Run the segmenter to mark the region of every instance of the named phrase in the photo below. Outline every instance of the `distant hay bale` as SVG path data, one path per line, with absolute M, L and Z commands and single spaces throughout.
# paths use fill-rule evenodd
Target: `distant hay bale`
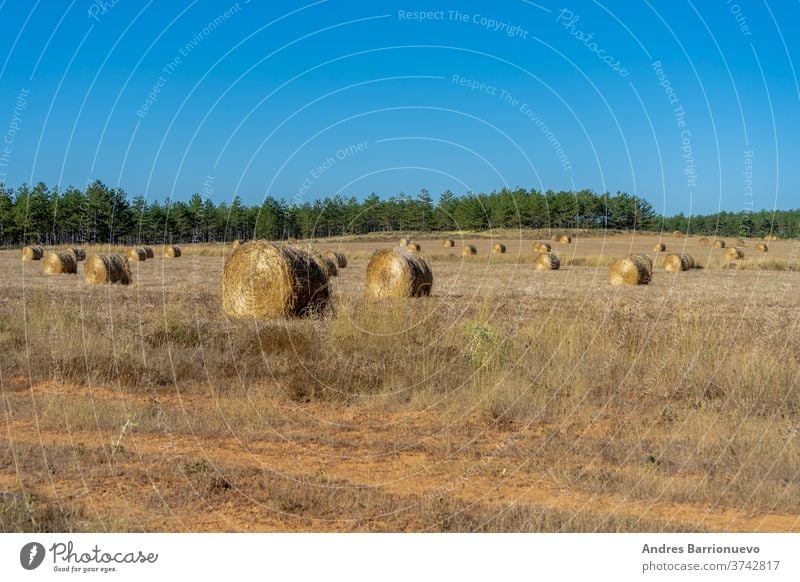
M 736 240 L 736 246 L 746 246 L 746 243 L 744 239 L 740 238 Z
M 768 245 L 764 243 L 757 243 L 754 248 L 756 252 L 763 253 L 764 253 L 768 252 Z
M 506 253 L 506 247 L 504 244 L 498 243 L 494 243 L 492 249 L 493 254 L 502 254 Z
M 77 262 L 83 262 L 86 258 L 86 253 L 84 249 L 79 247 L 74 247 L 70 249 L 69 248 L 69 252 L 73 253 Z
M 164 251 L 163 256 L 169 258 L 176 258 L 181 256 L 181 251 L 180 247 L 172 245 L 168 245 L 164 247 Z
M 665 270 L 671 272 L 687 271 L 694 268 L 694 260 L 690 255 L 684 254 L 670 254 L 665 258 L 664 267 Z
M 317 262 L 326 274 L 328 278 L 338 276 L 338 266 L 335 258 L 321 253 L 312 249 L 308 249 L 307 251 L 312 258 Z
M 132 277 L 129 263 L 127 257 L 117 254 L 111 255 L 93 255 L 89 256 L 85 263 L 84 276 L 85 283 L 95 284 L 116 283 L 127 285 L 132 281 Z
M 702 245 L 706 247 L 709 243 L 709 239 L 705 237 L 701 237 L 698 242 Z
M 685 236 L 683 232 L 678 230 L 676 230 L 672 232 L 673 239 L 674 238 L 682 238 Z
M 366 278 L 366 288 L 367 294 L 370 298 L 377 299 L 392 297 L 418 297 L 430 295 L 433 282 L 432 271 L 428 262 L 420 255 L 409 253 L 402 248 L 391 250 L 379 250 L 374 253 L 367 267 Z
M 551 241 L 556 243 L 560 242 L 561 236 L 562 235 L 554 234 L 550 237 Z
M 310 252 L 298 247 L 264 241 L 252 241 L 235 249 L 224 264 L 221 288 L 221 298 L 223 310 L 229 317 L 278 318 L 288 316 L 302 316 L 321 311 L 329 304 L 330 294 L 329 278 L 324 267 Z
M 342 251 L 329 250 L 324 253 L 327 257 L 331 257 L 335 261 L 338 268 L 343 268 L 347 267 L 348 262 L 346 256 Z
M 41 260 L 44 252 L 42 247 L 37 245 L 31 245 L 23 247 L 22 252 L 22 260 Z
M 48 274 L 76 274 L 78 261 L 72 250 L 67 251 L 56 251 L 48 253 L 45 257 L 43 263 L 43 273 Z
M 739 260 L 744 258 L 744 253 L 740 250 L 736 248 L 732 247 L 725 250 L 724 256 L 726 260 L 733 261 Z
M 652 251 L 657 253 L 666 251 L 666 245 L 663 243 L 657 243 L 652 247 Z
M 534 260 L 534 267 L 536 271 L 552 270 L 556 270 L 560 268 L 560 260 L 555 254 L 548 252 L 542 252 L 537 255 Z
M 764 237 L 764 240 L 769 241 L 774 241 L 778 240 L 778 239 L 777 235 L 771 234 Z
M 147 254 L 144 248 L 138 247 L 133 247 L 126 250 L 126 255 L 129 261 L 135 261 L 133 262 L 144 261 L 147 259 Z
M 561 244 L 571 244 L 572 240 L 570 236 L 565 234 L 560 237 L 558 242 Z
M 652 275 L 652 268 L 642 255 L 634 255 L 624 258 L 616 259 L 611 265 L 609 269 L 609 282 L 613 285 L 637 285 L 646 284 L 650 282 Z
M 150 246 L 144 246 L 140 248 L 142 248 L 145 250 L 147 259 L 153 259 L 154 257 L 154 249 Z
M 551 250 L 551 246 L 549 243 L 538 242 L 534 243 L 532 248 L 533 252 L 540 253 L 549 253 Z
M 443 248 L 453 248 L 455 245 L 455 241 L 452 239 L 446 239 L 442 241 L 442 244 Z
M 418 243 L 414 243 L 412 242 L 406 245 L 407 250 L 411 252 L 418 253 L 421 251 L 421 247 Z
M 465 245 L 462 249 L 462 256 L 472 256 L 477 255 L 477 250 L 475 246 L 473 245 Z
M 716 248 L 725 248 L 725 244 L 726 245 L 725 241 L 720 239 L 716 239 L 713 243 L 713 247 Z
M 409 238 L 403 237 L 405 238 L 401 238 L 399 242 L 399 246 L 403 247 L 407 247 L 411 242 L 411 239 Z

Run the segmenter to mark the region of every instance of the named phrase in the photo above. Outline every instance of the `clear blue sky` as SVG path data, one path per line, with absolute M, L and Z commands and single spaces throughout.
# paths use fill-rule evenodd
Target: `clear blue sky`
M 10 185 L 42 181 L 64 187 L 98 179 L 153 200 L 205 192 L 217 203 L 239 194 L 248 205 L 269 195 L 290 200 L 308 200 L 337 193 L 361 197 L 374 191 L 386 198 L 399 193 L 487 191 L 505 186 L 545 189 L 621 190 L 647 197 L 661 213 L 800 207 L 800 93 L 798 89 L 800 4 L 793 1 L 609 1 L 387 2 L 381 1 L 251 2 L 18 1 L 0 0 L 4 33 L 0 39 L 0 133 L 4 134 L 0 178 Z M 415 12 L 430 11 L 423 21 Z

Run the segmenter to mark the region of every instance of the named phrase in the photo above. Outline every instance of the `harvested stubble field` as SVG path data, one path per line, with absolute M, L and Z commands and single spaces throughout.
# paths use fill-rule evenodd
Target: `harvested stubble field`
M 400 238 L 320 241 L 316 248 L 344 250 L 349 263 L 333 281 L 333 309 L 320 317 L 287 321 L 228 320 L 220 310 L 219 283 L 228 246 L 184 247 L 182 258 L 156 258 L 132 264 L 131 286 L 88 286 L 79 275 L 43 276 L 40 262 L 21 262 L 19 250 L 0 252 L 0 531 L 800 531 L 800 350 L 797 248 L 792 241 L 770 241 L 768 254 L 755 256 L 750 240 L 736 268 L 726 268 L 722 250 L 699 245 L 698 238 L 664 238 L 668 251 L 690 253 L 704 269 L 664 273 L 658 256 L 651 285 L 615 288 L 607 284 L 607 266 L 616 256 L 651 252 L 658 236 L 574 237 L 571 245 L 554 244 L 561 270 L 534 271 L 531 243 L 549 236 L 459 239 L 451 249 L 442 249 L 441 238 L 415 237 L 435 272 L 432 297 L 368 304 L 363 293 L 366 265 L 373 249 L 394 246 Z M 461 257 L 461 247 L 476 244 L 478 256 Z M 505 255 L 490 255 L 495 241 L 507 246 Z

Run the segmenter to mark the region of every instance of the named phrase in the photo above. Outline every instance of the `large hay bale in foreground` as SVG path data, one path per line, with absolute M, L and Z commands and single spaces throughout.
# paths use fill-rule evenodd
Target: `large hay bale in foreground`
M 442 241 L 442 244 L 443 248 L 453 248 L 455 245 L 455 241 L 452 239 L 446 239 Z
M 89 256 L 85 263 L 84 274 L 84 278 L 85 282 L 92 284 L 117 283 L 127 285 L 132 281 L 132 277 L 127 257 L 117 254 L 112 255 L 93 255 Z
M 462 249 L 462 256 L 472 256 L 477 255 L 477 250 L 475 246 L 473 245 L 465 245 Z
M 325 270 L 318 260 L 309 252 L 297 247 L 264 241 L 252 241 L 237 248 L 225 262 L 221 287 L 222 310 L 230 317 L 276 318 L 288 316 L 302 316 L 321 311 L 328 305 L 330 297 L 329 279 Z
M 649 283 L 651 279 L 652 268 L 642 255 L 633 255 L 628 257 L 616 259 L 611 265 L 609 269 L 609 282 L 613 285 L 637 285 Z
M 571 244 L 572 240 L 570 236 L 565 234 L 560 237 L 558 242 L 561 244 Z
M 38 245 L 32 245 L 23 247 L 22 252 L 22 260 L 30 261 L 31 260 L 41 260 L 43 256 L 44 252 L 42 247 Z
M 701 237 L 698 242 L 702 245 L 706 247 L 709 243 L 709 239 L 705 237 Z
M 370 298 L 377 299 L 392 297 L 418 297 L 430 295 L 433 282 L 432 270 L 428 262 L 420 255 L 410 253 L 399 248 L 392 250 L 379 250 L 374 253 L 368 265 L 366 275 L 366 288 L 367 294 Z
M 764 243 L 757 243 L 754 248 L 756 252 L 763 253 L 764 253 L 768 252 L 768 245 Z
M 70 249 L 69 248 L 69 252 L 73 253 L 77 262 L 83 262 L 86 258 L 86 253 L 84 249 L 79 247 L 74 247 Z
M 126 255 L 129 261 L 137 262 L 140 261 L 145 261 L 147 258 L 147 254 L 145 249 L 140 247 L 129 248 L 126 252 Z
M 48 274 L 77 274 L 77 257 L 70 249 L 69 251 L 56 251 L 48 253 L 43 260 L 43 273 Z
M 144 246 L 140 248 L 142 248 L 145 250 L 147 259 L 153 259 L 154 257 L 154 249 L 150 246 Z
M 665 258 L 664 267 L 665 271 L 674 272 L 687 271 L 694 268 L 694 260 L 690 255 L 684 254 L 679 254 L 670 254 Z
M 713 247 L 718 249 L 725 248 L 726 244 L 724 240 L 718 239 L 716 239 L 713 243 Z
M 532 247 L 533 252 L 538 253 L 547 253 L 551 251 L 551 246 L 549 243 L 539 242 L 535 242 Z
M 534 260 L 534 267 L 536 271 L 552 270 L 556 270 L 560 268 L 560 260 L 555 254 L 548 252 L 542 252 L 537 255 Z
M 405 246 L 407 250 L 414 253 L 418 253 L 421 252 L 421 247 L 418 243 L 414 243 L 412 242 Z
M 657 243 L 652 247 L 652 251 L 657 253 L 666 251 L 666 245 L 663 243 Z
M 346 256 L 342 251 L 329 250 L 324 253 L 326 256 L 331 258 L 335 261 L 338 268 L 343 268 L 347 267 L 348 262 Z
M 744 253 L 740 250 L 732 247 L 725 250 L 724 256 L 726 260 L 733 261 L 740 260 L 744 258 Z
M 674 238 L 682 238 L 685 236 L 683 232 L 678 230 L 676 230 L 672 232 L 673 239 Z
M 180 247 L 172 245 L 168 245 L 164 247 L 163 256 L 169 258 L 176 258 L 181 256 L 182 254 Z
M 494 243 L 492 249 L 493 254 L 502 254 L 506 253 L 506 247 L 504 244 L 500 243 Z

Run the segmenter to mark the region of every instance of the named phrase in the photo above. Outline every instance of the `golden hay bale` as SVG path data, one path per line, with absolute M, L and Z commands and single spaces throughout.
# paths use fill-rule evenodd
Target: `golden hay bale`
M 653 271 L 654 263 L 653 258 L 648 255 L 642 254 L 635 254 L 633 255 L 629 255 L 629 258 L 638 260 L 642 262 L 647 268 L 651 276 Z
M 706 247 L 709 243 L 709 239 L 705 237 L 701 237 L 698 242 L 702 245 Z
M 86 253 L 84 249 L 79 247 L 74 247 L 70 249 L 69 248 L 69 252 L 73 253 L 77 262 L 85 261 L 86 257 Z
M 650 282 L 652 269 L 640 254 L 623 258 L 617 259 L 610 265 L 609 272 L 609 282 L 613 285 L 635 285 L 646 284 Z
M 551 241 L 556 243 L 560 242 L 561 236 L 562 235 L 554 234 L 550 237 Z
M 657 243 L 652 247 L 652 251 L 657 253 L 660 252 L 666 251 L 666 245 L 663 243 Z
M 453 248 L 456 242 L 452 239 L 446 239 L 442 241 L 442 244 L 443 248 Z
M 164 251 L 163 256 L 169 258 L 175 258 L 180 257 L 182 253 L 180 247 L 172 245 L 164 246 Z
M 419 253 L 421 250 L 421 246 L 417 243 L 410 242 L 406 247 L 410 252 Z
M 506 253 L 506 246 L 503 244 L 499 243 L 495 243 L 492 248 L 492 252 L 495 254 L 502 254 Z
M 565 234 L 560 237 L 558 242 L 562 244 L 571 244 L 572 240 L 570 236 Z
M 465 245 L 462 249 L 462 256 L 472 256 L 477 255 L 477 250 L 475 246 L 473 245 Z
M 694 267 L 694 260 L 690 255 L 684 254 L 670 254 L 665 258 L 664 267 L 665 270 L 671 272 L 687 271 Z
M 346 256 L 342 251 L 329 250 L 324 253 L 324 255 L 330 257 L 335 261 L 338 268 L 343 268 L 347 267 L 348 262 Z
M 327 276 L 329 278 L 338 276 L 338 269 L 336 259 L 326 255 L 312 249 L 308 249 L 307 251 L 314 260 L 316 260 Z
M 716 248 L 725 248 L 726 244 L 724 240 L 718 239 L 713 242 L 713 247 Z
M 674 238 L 682 238 L 685 236 L 683 232 L 678 230 L 676 230 L 672 232 L 673 239 Z
M 132 280 L 132 277 L 129 263 L 127 257 L 117 254 L 111 255 L 93 255 L 89 256 L 85 263 L 84 276 L 85 282 L 92 284 L 117 283 L 128 285 Z
M 736 248 L 731 247 L 726 250 L 724 254 L 725 259 L 731 261 L 739 260 L 744 258 L 744 253 L 740 250 Z
M 142 246 L 144 247 L 140 247 L 145 251 L 147 260 L 148 259 L 153 259 L 154 257 L 154 249 L 150 246 Z
M 764 237 L 764 240 L 769 241 L 773 241 L 778 240 L 778 239 L 777 235 L 771 234 Z
M 129 248 L 126 252 L 126 255 L 129 261 L 134 261 L 136 262 L 141 261 L 145 261 L 147 258 L 147 254 L 144 248 L 138 247 Z
M 35 245 L 31 245 L 23 247 L 22 252 L 22 260 L 41 260 L 44 252 L 41 246 Z
M 379 250 L 374 253 L 367 267 L 366 276 L 366 289 L 368 297 L 376 299 L 391 297 L 417 297 L 430 295 L 433 282 L 432 271 L 428 262 L 420 255 L 409 253 L 402 248 L 391 250 Z
M 401 238 L 399 242 L 399 246 L 403 247 L 407 247 L 411 242 L 411 238 L 407 238 L 403 237 L 405 238 Z
M 548 252 L 542 252 L 537 255 L 534 260 L 534 267 L 536 271 L 552 270 L 556 270 L 560 268 L 560 261 L 555 254 Z
M 537 242 L 533 244 L 532 250 L 537 253 L 549 253 L 551 250 L 551 246 L 549 243 Z
M 302 316 L 323 310 L 328 305 L 330 297 L 329 278 L 321 263 L 309 252 L 301 248 L 264 241 L 252 241 L 237 248 L 225 262 L 221 287 L 222 310 L 230 317 L 276 318 L 287 316 Z
M 43 263 L 43 273 L 48 274 L 77 274 L 77 259 L 75 254 L 71 251 L 56 251 L 48 253 L 45 257 Z
M 754 248 L 756 252 L 763 253 L 768 252 L 768 245 L 764 243 L 757 243 Z

